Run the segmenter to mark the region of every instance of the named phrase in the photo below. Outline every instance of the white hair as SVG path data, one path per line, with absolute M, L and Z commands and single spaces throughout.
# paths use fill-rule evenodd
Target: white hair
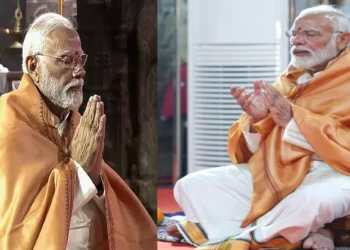
M 74 30 L 74 26 L 70 20 L 58 14 L 54 13 L 45 13 L 36 18 L 30 26 L 28 30 L 23 43 L 22 56 L 22 69 L 24 73 L 28 73 L 26 65 L 26 58 L 31 55 L 34 55 L 45 52 L 47 39 L 50 33 L 60 28 L 66 28 Z
M 338 9 L 331 5 L 320 5 L 309 8 L 302 10 L 296 20 L 307 16 L 321 14 L 334 16 L 335 19 L 332 23 L 333 30 L 335 31 L 350 32 L 350 23 L 349 19 L 344 12 L 339 9 Z

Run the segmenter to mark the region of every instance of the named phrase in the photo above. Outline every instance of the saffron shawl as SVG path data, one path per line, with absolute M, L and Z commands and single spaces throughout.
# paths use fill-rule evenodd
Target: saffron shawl
M 54 124 L 55 117 L 49 110 L 43 101 L 37 89 L 29 76 L 24 74 L 20 84 L 19 89 L 4 95 L 0 99 L 0 223 L 0 249 L 6 250 L 27 249 L 43 249 L 62 250 L 66 249 L 76 185 L 76 168 L 73 161 L 69 157 L 67 148 L 80 118 L 79 112 L 74 111 L 71 115 L 67 131 L 64 136 L 60 137 Z M 103 161 L 102 176 L 105 187 L 105 200 L 109 250 L 147 250 L 156 249 L 156 226 L 136 196 L 121 178 L 108 166 Z

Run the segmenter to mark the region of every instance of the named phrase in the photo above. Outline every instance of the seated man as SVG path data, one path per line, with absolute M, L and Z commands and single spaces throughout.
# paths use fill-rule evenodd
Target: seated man
M 247 93 L 244 88 L 232 87 L 231 93 L 245 112 L 229 130 L 228 153 L 234 165 L 201 171 L 190 174 L 177 182 L 174 189 L 175 199 L 186 214 L 187 220 L 166 229 L 170 235 L 181 235 L 189 242 L 201 249 L 258 249 L 262 247 L 278 247 L 286 249 L 292 249 L 300 247 L 316 249 L 334 249 L 332 235 L 323 225 L 350 214 L 350 50 L 347 46 L 349 42 L 350 23 L 343 13 L 330 6 L 318 6 L 302 11 L 295 21 L 290 32 L 291 52 L 292 57 L 290 66 L 278 79 L 274 86 L 260 80 L 254 81 L 254 93 Z
M 145 250 L 156 249 L 156 225 L 138 199 L 125 183 L 102 159 L 104 145 L 106 118 L 103 104 L 98 96 L 91 97 L 82 118 L 77 111 L 83 100 L 84 68 L 87 56 L 82 50 L 79 36 L 68 19 L 53 13 L 48 13 L 37 18 L 29 28 L 23 44 L 23 68 L 24 74 L 18 89 L 2 96 L 0 100 L 0 220 L 0 250 L 42 249 L 63 250 L 103 249 L 116 250 Z

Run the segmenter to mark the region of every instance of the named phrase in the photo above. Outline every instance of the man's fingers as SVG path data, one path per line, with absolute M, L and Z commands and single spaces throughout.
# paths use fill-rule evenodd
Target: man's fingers
M 106 115 L 104 115 L 106 114 L 102 115 L 99 121 L 99 127 L 97 132 L 97 136 L 98 140 L 103 139 L 104 139 L 105 135 L 106 119 Z
M 268 83 L 264 81 L 261 81 L 261 85 L 262 87 L 270 96 L 275 95 L 281 95 L 281 94 L 273 85 Z
M 92 126 L 95 130 L 96 131 L 98 130 L 100 122 L 101 112 L 101 107 L 100 109 L 101 104 L 102 103 L 98 102 L 97 101 L 96 106 L 95 114 L 93 119 Z
M 89 112 L 88 112 L 86 117 L 87 121 L 87 124 L 91 126 L 94 126 L 94 121 L 97 109 L 97 103 L 99 102 L 100 98 L 99 96 L 95 95 L 94 95 L 91 106 L 90 107 Z M 99 117 L 97 120 L 98 123 L 99 119 Z
M 234 92 L 236 91 L 238 87 L 234 86 L 232 86 L 230 90 L 230 93 L 233 97 Z
M 87 122 L 87 118 L 91 108 L 93 100 L 93 96 L 90 96 L 90 97 L 87 103 L 86 108 L 84 112 L 82 117 L 81 118 L 81 123 L 86 124 Z
M 99 126 L 100 124 L 101 132 L 99 133 L 102 133 L 101 136 L 99 143 L 100 142 L 98 153 L 98 155 L 102 157 L 102 156 L 104 149 L 104 143 L 106 132 L 105 128 L 106 126 L 106 119 L 101 116 Z M 106 116 L 104 115 L 103 115 L 104 117 Z
M 242 93 L 246 90 L 244 87 L 239 87 L 241 88 L 238 88 L 233 91 L 231 91 L 231 96 L 232 94 L 234 98 L 237 99 L 239 98 Z
M 268 87 L 268 83 L 267 85 L 264 81 L 261 81 L 260 85 L 262 89 L 266 92 L 270 92 L 271 91 Z
M 94 119 L 93 126 L 95 129 L 95 131 L 97 131 L 100 125 L 100 119 L 104 114 L 104 103 L 100 101 L 98 101 L 96 107 L 96 111 Z
M 273 104 L 273 102 L 276 96 L 276 94 L 274 90 L 276 90 L 273 86 L 263 81 L 262 81 L 261 85 L 262 87 L 262 91 L 265 101 L 269 107 L 271 106 L 269 105 Z M 270 101 L 271 104 L 269 104 L 267 101 L 266 96 L 268 96 Z
M 100 102 L 100 115 L 101 117 L 104 113 L 104 104 L 101 100 Z
M 93 123 L 96 111 L 96 106 L 97 104 L 96 99 L 98 99 L 94 96 L 93 100 L 90 106 L 89 112 L 86 115 L 87 126 L 88 125 L 93 125 Z
M 230 90 L 230 94 L 233 96 L 235 92 L 239 89 L 241 88 L 237 86 L 232 86 Z
M 238 99 L 237 98 L 237 103 L 241 106 L 243 106 L 245 103 L 247 99 L 251 97 L 251 94 L 249 93 L 243 93 L 243 95 L 242 93 Z
M 263 94 L 263 96 L 267 105 L 267 106 L 269 109 L 274 106 L 273 103 L 273 101 L 268 93 L 264 91 Z
M 241 105 L 244 110 L 250 110 L 250 106 L 252 102 L 252 97 L 250 94 L 249 97 L 244 101 L 243 105 Z
M 102 154 L 104 150 L 104 145 L 106 134 L 106 115 L 103 115 L 104 118 L 101 117 L 102 121 L 102 123 L 100 123 L 100 125 L 102 128 L 102 137 L 100 143 L 100 150 Z
M 261 84 L 261 80 L 255 80 L 254 83 L 254 94 L 256 95 L 260 95 L 261 93 L 261 88 L 262 88 Z

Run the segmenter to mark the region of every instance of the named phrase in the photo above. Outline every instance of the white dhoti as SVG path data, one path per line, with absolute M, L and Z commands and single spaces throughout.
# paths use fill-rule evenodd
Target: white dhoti
M 256 242 L 266 242 L 275 237 L 282 236 L 292 243 L 297 242 L 307 237 L 309 233 L 318 229 L 338 218 L 350 215 L 350 177 L 340 174 L 321 161 L 312 161 L 312 167 L 303 182 L 293 193 L 289 195 L 270 211 L 259 218 L 254 226 L 245 228 L 240 228 L 242 221 L 250 210 L 252 194 L 252 179 L 247 164 L 243 164 L 209 169 L 190 174 L 178 181 L 174 188 L 174 195 L 176 200 L 185 213 L 187 220 L 194 223 L 199 223 L 205 232 L 209 243 L 221 242 L 230 237 L 235 236 L 240 239 L 248 239 L 252 236 Z

